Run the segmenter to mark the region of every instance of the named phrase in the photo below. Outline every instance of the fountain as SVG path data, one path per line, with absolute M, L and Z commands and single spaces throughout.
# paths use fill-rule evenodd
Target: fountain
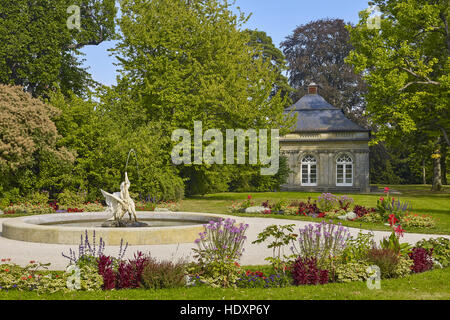
M 101 189 L 101 191 L 106 200 L 107 208 L 104 212 L 58 213 L 14 218 L 3 222 L 2 236 L 11 239 L 32 242 L 62 244 L 79 244 L 80 238 L 87 230 L 89 237 L 94 234 L 98 237 L 102 237 L 106 245 L 119 245 L 122 239 L 132 245 L 148 245 L 163 244 L 186 243 L 193 242 L 204 229 L 203 224 L 207 223 L 212 220 L 216 220 L 221 216 L 208 214 L 181 212 L 135 212 L 135 204 L 128 191 L 130 184 L 127 172 L 128 162 L 131 152 L 135 152 L 132 148 L 128 155 L 125 170 L 125 178 L 120 187 L 120 192 L 109 193 Z M 128 221 L 123 219 L 126 213 L 129 217 Z
M 100 191 L 106 199 L 106 203 L 108 207 L 106 212 L 113 214 L 113 218 L 102 224 L 102 227 L 145 227 L 149 225 L 142 222 L 138 222 L 137 219 L 135 209 L 135 204 L 133 200 L 130 196 L 128 190 L 130 186 L 130 182 L 128 178 L 127 172 L 125 172 L 125 181 L 121 183 L 120 188 L 120 192 L 115 192 L 113 195 L 103 190 Z M 129 216 L 129 221 L 122 220 L 126 212 Z

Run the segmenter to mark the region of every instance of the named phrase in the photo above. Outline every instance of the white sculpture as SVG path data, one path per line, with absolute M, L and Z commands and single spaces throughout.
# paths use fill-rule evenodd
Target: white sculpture
M 128 190 L 130 186 L 130 182 L 127 175 L 127 172 L 125 172 L 125 181 L 122 182 L 120 186 L 120 192 L 116 192 L 111 194 L 102 190 L 101 191 L 106 200 L 107 208 L 106 212 L 113 214 L 113 220 L 117 222 L 117 226 L 120 225 L 120 222 L 125 214 L 127 212 L 131 221 L 133 218 L 136 223 L 137 219 L 135 209 L 135 204 L 133 200 L 130 196 Z

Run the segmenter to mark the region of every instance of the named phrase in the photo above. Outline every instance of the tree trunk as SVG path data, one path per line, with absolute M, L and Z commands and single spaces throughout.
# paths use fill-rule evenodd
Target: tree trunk
M 447 179 L 446 164 L 446 160 L 448 148 L 447 144 L 442 144 L 441 164 L 441 168 L 442 174 L 441 173 L 442 179 L 442 183 L 443 185 L 447 185 L 448 183 Z
M 425 159 L 423 159 L 422 164 L 422 181 L 423 185 L 426 185 L 426 163 Z
M 438 141 L 434 154 L 432 155 L 433 161 L 433 178 L 432 191 L 440 191 L 442 190 L 442 186 L 441 159 L 441 155 L 439 142 Z

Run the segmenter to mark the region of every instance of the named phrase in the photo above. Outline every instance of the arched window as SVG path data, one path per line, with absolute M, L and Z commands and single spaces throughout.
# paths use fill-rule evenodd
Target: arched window
M 339 186 L 353 186 L 353 161 L 351 157 L 346 154 L 343 154 L 338 157 L 336 161 L 336 185 Z
M 302 186 L 317 186 L 317 162 L 315 157 L 311 155 L 307 155 L 302 159 L 301 166 L 301 172 Z

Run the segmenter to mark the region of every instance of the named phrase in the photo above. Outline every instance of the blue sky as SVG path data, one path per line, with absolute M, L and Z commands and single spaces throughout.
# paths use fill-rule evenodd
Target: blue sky
M 322 18 L 339 18 L 345 21 L 354 23 L 358 22 L 358 13 L 368 7 L 368 0 L 236 0 L 235 6 L 239 6 L 244 13 L 253 13 L 246 26 L 250 29 L 256 29 L 264 31 L 271 37 L 277 47 L 297 26 Z M 109 55 L 111 54 L 106 50 L 114 46 L 114 42 L 106 42 L 96 46 L 90 46 L 83 48 L 82 52 L 86 54 L 84 64 L 95 80 L 106 85 L 112 85 L 116 84 L 116 66 L 114 66 L 115 59 Z

